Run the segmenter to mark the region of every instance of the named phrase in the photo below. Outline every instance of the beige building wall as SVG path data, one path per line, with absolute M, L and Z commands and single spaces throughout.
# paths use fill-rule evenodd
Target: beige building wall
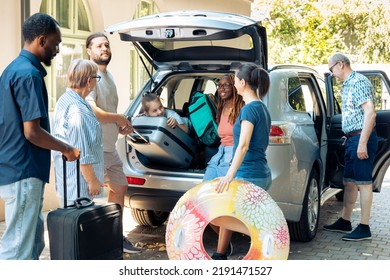
M 0 58 L 0 75 L 10 62 L 19 54 L 21 47 L 21 1 L 0 0 L 0 27 L 2 31 L 3 39 Z M 91 14 L 93 32 L 103 31 L 104 28 L 116 23 L 132 19 L 137 6 L 140 0 L 112 0 L 108 1 L 100 0 L 84 0 Z M 117 85 L 119 96 L 119 104 L 118 111 L 123 113 L 129 104 L 130 80 L 130 73 L 129 71 L 130 59 L 129 43 L 120 41 L 118 34 L 109 35 L 113 53 L 113 57 L 109 67 L 114 76 Z M 249 16 L 251 13 L 251 6 L 252 0 L 199 0 L 195 1 L 187 0 L 155 0 L 154 2 L 160 12 L 176 11 L 181 10 L 212 10 L 229 12 L 241 14 Z M 59 203 L 55 193 L 53 167 L 51 171 L 50 183 L 45 186 L 44 210 L 54 209 L 58 207 Z M 30 0 L 30 14 L 38 12 L 41 4 L 41 0 Z M 0 198 L 0 220 L 4 220 L 4 203 Z

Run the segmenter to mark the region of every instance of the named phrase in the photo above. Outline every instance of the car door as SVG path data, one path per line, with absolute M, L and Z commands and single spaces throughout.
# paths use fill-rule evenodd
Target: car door
M 332 187 L 339 188 L 343 188 L 344 154 L 345 149 L 343 144 L 344 142 L 341 121 L 342 121 L 341 110 L 341 91 L 342 83 L 329 73 L 325 73 L 328 109 L 327 116 L 328 121 L 327 125 L 328 137 L 328 149 L 326 169 L 326 182 Z M 390 164 L 390 106 L 389 101 L 390 83 L 388 77 L 384 71 L 368 70 L 366 71 L 356 71 L 366 76 L 370 80 L 374 87 L 376 96 L 376 131 L 379 139 L 378 146 L 378 150 L 374 161 L 373 178 L 373 191 L 380 192 L 384 176 Z

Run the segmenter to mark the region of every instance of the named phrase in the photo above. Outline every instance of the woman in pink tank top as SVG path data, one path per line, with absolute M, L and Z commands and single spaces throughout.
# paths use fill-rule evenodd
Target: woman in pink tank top
M 244 104 L 241 96 L 237 94 L 237 92 L 234 86 L 234 74 L 226 74 L 219 80 L 217 85 L 218 95 L 217 113 L 216 120 L 218 124 L 218 133 L 221 139 L 220 145 L 217 152 L 208 163 L 203 180 L 204 181 L 211 180 L 221 176 L 225 176 L 233 156 L 233 147 L 234 143 L 233 136 L 233 126 L 240 111 Z

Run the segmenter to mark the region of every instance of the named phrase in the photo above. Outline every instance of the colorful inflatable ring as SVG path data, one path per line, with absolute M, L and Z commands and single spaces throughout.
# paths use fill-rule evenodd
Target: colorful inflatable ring
M 250 233 L 251 243 L 248 253 L 244 258 L 246 260 L 274 260 L 272 259 L 284 260 L 288 258 L 290 241 L 288 227 L 282 211 L 268 193 L 261 188 L 249 182 L 236 180 L 232 181 L 227 192 L 218 193 L 214 190 L 218 179 L 201 183 L 185 193 L 179 200 L 170 215 L 166 229 L 166 241 L 167 251 L 169 259 L 182 260 L 207 260 L 211 259 L 203 245 L 203 233 L 205 228 L 213 219 L 223 216 L 230 216 L 236 218 L 245 224 Z

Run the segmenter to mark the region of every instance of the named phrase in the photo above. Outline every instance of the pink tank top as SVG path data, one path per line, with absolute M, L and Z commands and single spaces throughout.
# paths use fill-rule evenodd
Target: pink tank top
M 219 143 L 223 146 L 232 146 L 234 145 L 233 130 L 233 125 L 228 122 L 228 116 L 224 116 L 222 113 L 218 129 L 218 133 L 221 139 L 221 143 Z

